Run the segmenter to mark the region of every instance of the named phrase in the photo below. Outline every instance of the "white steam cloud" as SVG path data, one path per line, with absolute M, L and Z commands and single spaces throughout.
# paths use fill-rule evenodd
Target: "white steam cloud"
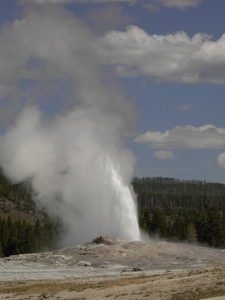
M 98 49 L 98 40 L 91 35 L 89 31 L 82 22 L 61 7 L 44 6 L 36 11 L 29 7 L 26 12 L 25 18 L 3 28 L 0 33 L 0 42 L 4 41 L 3 48 L 0 53 L 0 61 L 5 68 L 1 68 L 0 74 L 2 91 L 3 95 L 11 105 L 17 101 L 15 90 L 20 94 L 20 111 L 12 125 L 8 127 L 5 134 L 0 137 L 0 163 L 6 175 L 14 182 L 20 182 L 24 180 L 30 180 L 36 195 L 36 200 L 46 207 L 51 214 L 60 218 L 67 228 L 67 235 L 64 240 L 64 245 L 72 245 L 88 242 L 99 234 L 103 234 L 128 240 L 136 240 L 140 239 L 135 200 L 130 184 L 133 174 L 135 159 L 131 151 L 124 146 L 124 138 L 133 132 L 136 124 L 136 112 L 126 100 L 125 95 L 118 86 L 113 86 L 99 67 L 99 62 L 96 53 Z M 58 97 L 58 93 L 65 85 L 65 81 L 69 90 L 61 94 L 70 97 Z M 5 87 L 10 87 L 13 91 L 13 98 L 8 91 Z M 50 111 L 46 114 L 46 106 Z M 58 113 L 54 112 L 58 106 Z M 13 114 L 17 114 L 18 109 Z

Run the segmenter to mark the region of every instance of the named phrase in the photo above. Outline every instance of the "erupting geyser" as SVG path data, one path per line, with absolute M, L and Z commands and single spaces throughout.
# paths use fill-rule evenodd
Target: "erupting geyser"
M 100 67 L 101 63 L 100 51 L 101 47 L 101 38 L 93 36 L 82 22 L 61 7 L 44 5 L 40 9 L 34 10 L 30 6 L 26 11 L 25 18 L 7 26 L 0 34 L 0 42 L 4 39 L 3 47 L 11 47 L 11 56 L 7 56 L 7 51 L 1 54 L 1 59 L 7 66 L 6 82 L 2 82 L 7 86 L 6 96 L 10 104 L 20 100 L 26 105 L 20 107 L 19 112 L 14 111 L 15 119 L 0 139 L 0 162 L 6 175 L 14 182 L 29 180 L 35 192 L 35 200 L 46 208 L 51 215 L 59 217 L 67 229 L 67 234 L 64 238 L 64 245 L 73 245 L 88 242 L 99 235 L 106 234 L 111 238 L 116 237 L 127 240 L 136 240 L 140 239 L 135 200 L 130 184 L 133 174 L 135 159 L 130 150 L 125 147 L 124 140 L 134 132 L 136 123 L 136 113 L 131 104 L 127 102 L 123 91 L 104 75 Z M 22 95 L 20 99 L 15 98 L 15 91 L 18 91 L 17 96 Z
M 101 175 L 99 179 L 100 179 L 100 189 L 97 190 L 100 191 L 98 207 L 99 213 L 96 214 L 100 226 L 99 231 L 102 234 L 104 234 L 104 229 L 110 237 L 118 237 L 122 239 L 129 240 L 140 240 L 140 235 L 139 228 L 137 220 L 137 214 L 136 207 L 134 201 L 134 196 L 128 186 L 124 184 L 120 174 L 120 165 L 116 166 L 110 158 L 108 154 L 101 156 L 101 164 L 98 164 L 99 169 L 98 169 L 97 173 Z

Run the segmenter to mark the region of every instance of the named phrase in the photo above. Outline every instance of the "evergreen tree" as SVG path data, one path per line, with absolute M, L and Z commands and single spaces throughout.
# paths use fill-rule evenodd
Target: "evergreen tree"
M 1 243 L 0 244 L 0 258 L 4 257 L 4 252 L 3 254 Z
M 188 241 L 188 242 L 192 243 L 196 243 L 197 241 L 197 232 L 195 227 L 193 223 L 191 222 L 189 222 L 187 226 L 187 234 L 186 238 Z
M 212 246 L 218 247 L 225 246 L 225 229 L 221 212 L 215 207 L 213 207 L 209 209 L 207 213 L 207 220 L 206 235 L 206 239 L 209 245 Z
M 202 210 L 198 212 L 196 216 L 196 228 L 198 241 L 201 243 L 207 243 L 206 230 L 207 232 L 207 212 L 203 210 Z
M 186 233 L 184 219 L 180 216 L 176 216 L 176 218 L 175 218 L 172 230 L 172 236 L 176 238 L 176 239 L 183 240 L 185 239 Z
M 2 224 L 1 239 L 2 250 L 4 254 L 4 256 L 10 255 L 8 250 L 8 246 L 10 241 L 10 233 L 9 229 L 5 220 L 2 220 Z
M 167 235 L 167 229 L 166 216 L 163 210 L 157 207 L 156 207 L 153 212 L 153 218 L 152 216 L 150 231 L 154 233 L 159 233 L 161 237 L 166 237 Z
M 34 230 L 33 226 L 29 225 L 31 224 L 26 224 L 25 233 L 25 238 L 24 243 L 25 243 L 24 247 L 25 249 L 25 253 L 31 253 L 35 251 L 35 245 L 36 245 Z

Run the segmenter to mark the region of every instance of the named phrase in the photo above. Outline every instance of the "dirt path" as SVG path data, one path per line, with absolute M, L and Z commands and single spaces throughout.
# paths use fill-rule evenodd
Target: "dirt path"
M 139 300 L 143 299 L 166 300 L 189 300 L 202 299 L 216 297 L 221 297 L 218 299 L 225 299 L 225 266 L 218 266 L 198 271 L 194 270 L 179 272 L 170 272 L 168 271 L 161 275 L 147 276 L 139 273 L 138 276 L 131 276 L 127 277 L 122 275 L 114 277 L 98 277 L 74 279 L 72 280 L 42 281 L 38 280 L 34 281 L 4 282 L 0 282 L 0 299 L 17 300 L 37 300 L 46 299 L 61 300 L 90 299 L 94 300 L 109 299 L 122 299 Z

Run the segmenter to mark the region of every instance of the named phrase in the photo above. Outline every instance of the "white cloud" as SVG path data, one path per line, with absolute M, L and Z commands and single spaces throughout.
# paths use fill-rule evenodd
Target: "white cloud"
M 84 3 L 82 4 L 91 3 L 99 4 L 112 3 L 127 2 L 133 4 L 137 2 L 136 0 L 18 0 L 20 3 L 25 4 L 33 2 L 33 3 L 40 4 L 50 3 L 53 4 L 64 4 L 73 2 L 78 3 Z
M 18 3 L 25 4 L 31 3 L 40 4 L 50 3 L 53 4 L 63 4 L 67 3 L 74 2 L 74 0 L 17 0 L 20 2 Z
M 138 143 L 148 144 L 150 148 L 159 149 L 213 149 L 220 149 L 225 148 L 225 128 L 218 128 L 210 124 L 199 127 L 187 126 L 176 127 L 171 130 L 168 130 L 163 133 L 158 131 L 155 132 L 149 131 L 144 134 L 137 136 L 134 141 Z
M 184 32 L 180 32 L 164 35 L 150 35 L 142 29 L 136 26 L 128 26 L 126 31 L 110 31 L 105 34 L 100 41 L 99 58 L 104 65 L 111 65 L 119 76 L 129 77 L 146 76 L 162 80 L 186 83 L 209 82 L 214 83 L 225 84 L 225 33 L 221 38 L 216 41 L 212 41 L 209 35 L 198 33 L 191 38 Z M 96 30 L 102 33 L 103 26 L 107 30 L 113 28 L 118 28 L 118 26 L 130 23 L 131 19 L 127 16 L 123 16 L 118 7 L 112 5 L 108 12 L 100 11 L 100 18 L 98 12 L 92 15 L 92 22 L 98 27 Z M 197 5 L 201 1 L 187 0 L 182 1 L 174 0 L 165 0 L 147 1 L 135 2 L 137 1 L 123 0 L 130 4 L 136 3 L 146 5 L 160 3 L 167 6 L 183 7 Z M 94 0 L 90 1 L 81 0 L 33 0 L 33 2 L 40 3 L 65 3 L 67 2 L 115 4 L 121 1 Z M 19 51 L 21 59 L 26 53 Z M 96 20 L 101 20 L 101 25 L 97 26 Z M 99 48 L 99 40 L 96 40 L 96 48 Z M 21 43 L 18 38 L 18 43 Z
M 198 33 L 191 38 L 184 31 L 166 35 L 150 35 L 142 29 L 136 26 L 128 26 L 126 32 L 113 31 L 109 32 L 102 37 L 102 49 L 99 54 L 102 59 L 104 64 L 109 64 L 114 67 L 118 75 L 132 77 L 144 75 L 157 78 L 160 80 L 174 81 L 186 83 L 208 82 L 225 84 L 225 33 L 221 38 L 216 41 L 212 41 L 209 35 Z
M 174 159 L 178 157 L 178 156 L 174 154 L 172 150 L 160 150 L 155 152 L 154 151 L 154 156 L 160 159 L 168 160 L 169 159 Z
M 157 0 L 153 1 L 143 1 L 143 2 L 142 6 L 152 11 L 159 11 L 161 6 L 172 8 L 172 7 L 183 10 L 189 7 L 193 7 L 198 5 L 203 1 L 201 0 L 162 0 Z
M 221 168 L 225 168 L 225 152 L 224 152 L 220 154 L 219 155 L 217 159 L 217 162 L 218 166 L 223 167 Z
M 98 4 L 113 3 L 121 3 L 125 2 L 130 4 L 134 4 L 138 3 L 139 4 L 143 4 L 151 9 L 153 7 L 161 5 L 163 6 L 170 7 L 174 7 L 179 9 L 183 9 L 188 7 L 197 6 L 202 0 L 150 0 L 19 0 L 20 3 L 24 4 L 32 2 L 38 4 L 50 3 L 53 4 L 64 4 L 73 2 L 80 3 L 94 3 Z
M 181 9 L 183 9 L 187 7 L 195 6 L 199 5 L 202 0 L 160 0 L 156 1 L 167 7 L 175 7 Z

